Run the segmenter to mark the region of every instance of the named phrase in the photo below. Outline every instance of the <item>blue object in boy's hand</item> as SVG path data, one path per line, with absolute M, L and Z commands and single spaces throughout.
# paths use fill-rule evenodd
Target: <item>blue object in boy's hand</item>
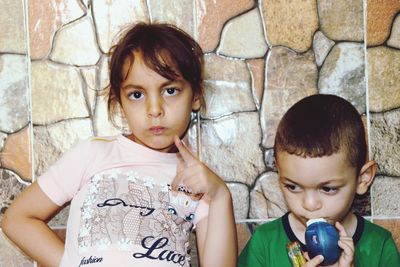
M 305 234 L 305 239 L 306 243 L 307 251 L 309 255 L 310 259 L 318 255 L 323 255 L 324 259 L 320 266 L 330 265 L 334 263 L 338 260 L 340 256 L 341 250 L 338 245 L 339 235 L 337 231 L 333 225 L 327 223 L 325 219 L 320 218 L 318 219 L 312 219 L 307 222 L 307 228 Z

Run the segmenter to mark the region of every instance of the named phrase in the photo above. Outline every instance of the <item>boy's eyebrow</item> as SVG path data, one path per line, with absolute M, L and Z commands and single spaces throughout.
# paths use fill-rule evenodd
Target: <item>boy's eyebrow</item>
M 122 89 L 131 89 L 129 88 L 138 89 L 144 89 L 144 87 L 143 86 L 130 83 L 131 84 L 128 84 L 122 87 Z M 168 80 L 163 83 L 162 83 L 160 87 L 164 87 L 174 83 L 179 82 L 179 80 Z
M 340 178 L 332 178 L 334 179 L 330 179 L 326 181 L 319 183 L 319 185 L 324 185 L 328 184 L 332 182 L 342 181 L 346 179 Z M 300 185 L 296 182 L 295 182 L 292 180 L 286 177 L 282 176 L 280 176 L 281 179 L 286 180 L 291 183 L 298 185 Z

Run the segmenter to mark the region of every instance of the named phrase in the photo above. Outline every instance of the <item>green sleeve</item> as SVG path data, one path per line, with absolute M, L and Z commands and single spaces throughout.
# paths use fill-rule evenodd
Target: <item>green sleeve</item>
M 245 247 L 242 251 L 239 256 L 238 263 L 238 267 L 261 267 L 266 266 L 264 262 L 265 260 L 265 254 L 264 243 L 261 235 L 256 231 L 248 242 Z
M 382 250 L 381 259 L 380 257 L 379 265 L 380 267 L 393 266 L 398 266 L 400 267 L 400 259 L 399 252 L 393 239 L 391 234 L 389 238 L 385 240 Z

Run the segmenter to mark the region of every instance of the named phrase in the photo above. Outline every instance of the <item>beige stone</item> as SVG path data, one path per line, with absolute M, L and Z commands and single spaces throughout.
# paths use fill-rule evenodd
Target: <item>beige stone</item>
M 32 59 L 41 59 L 47 57 L 52 46 L 52 42 L 55 32 L 62 26 L 84 15 L 86 8 L 81 5 L 80 1 L 72 0 L 29 0 L 28 3 L 29 29 L 30 55 Z
M 252 90 L 253 96 L 257 109 L 260 109 L 264 90 L 264 75 L 265 59 L 251 59 L 246 62 L 250 71 L 252 84 Z
M 173 24 L 177 26 L 189 34 L 193 37 L 195 37 L 194 12 L 195 1 L 191 0 L 170 1 L 148 0 L 148 4 L 151 21 L 164 22 Z
M 363 44 L 347 42 L 343 42 L 334 46 L 325 61 L 319 73 L 318 86 L 320 93 L 338 95 L 346 99 L 354 105 L 361 114 L 366 112 L 366 85 L 364 48 Z
M 371 189 L 372 199 L 372 207 L 374 216 L 400 216 L 400 205 L 397 203 L 400 203 L 400 177 L 393 177 L 379 176 L 376 177 Z
M 389 110 L 400 107 L 400 51 L 382 46 L 378 47 L 370 48 L 367 50 L 368 70 L 369 102 L 369 109 L 374 112 Z
M 104 94 L 97 96 L 96 105 L 93 122 L 95 135 L 102 136 L 108 136 L 118 134 L 122 132 L 126 133 L 130 132 L 129 128 L 127 124 L 121 117 L 120 113 L 115 116 L 117 118 L 116 121 L 121 128 L 117 128 L 110 122 L 108 118 L 107 105 L 107 100 Z
M 328 54 L 335 43 L 335 42 L 326 37 L 321 31 L 317 31 L 314 36 L 313 43 L 313 49 L 315 54 L 316 62 L 318 66 L 321 66 L 325 59 Z
M 354 0 L 350 1 L 346 0 L 337 0 L 333 1 L 329 0 L 318 0 L 318 12 L 320 20 L 320 28 L 322 32 L 332 40 L 343 41 L 343 40 L 350 41 L 361 41 L 364 39 L 363 22 L 363 0 Z
M 32 63 L 32 119 L 35 124 L 46 124 L 66 119 L 75 118 L 88 117 L 88 110 L 82 90 L 82 86 L 81 77 L 76 69 L 72 67 L 67 67 L 47 61 L 38 61 Z
M 318 73 L 314 57 L 312 51 L 302 54 L 298 54 L 287 48 L 281 47 L 274 47 L 270 52 L 266 65 L 266 75 L 265 88 L 261 110 L 261 125 L 263 132 L 263 141 L 262 143 L 265 148 L 269 148 L 273 147 L 273 142 L 277 126 L 281 118 L 286 110 L 303 97 L 317 93 L 316 85 L 317 81 Z
M 311 0 L 283 0 L 279 1 L 273 0 L 264 0 L 261 5 L 264 18 L 264 23 L 267 34 L 267 40 L 269 44 L 275 46 L 279 45 L 286 46 L 298 52 L 304 52 L 311 48 L 313 33 L 317 30 L 318 26 L 317 1 Z
M 108 52 L 110 47 L 118 39 L 117 35 L 122 31 L 134 23 L 141 21 L 145 22 L 149 21 L 146 0 L 130 1 L 104 0 L 97 0 L 92 2 L 92 6 L 98 37 L 98 41 L 102 52 Z
M 257 176 L 264 171 L 265 167 L 263 163 L 263 155 L 260 148 L 261 136 L 261 132 L 259 124 L 259 117 L 258 112 L 246 112 L 244 113 L 239 113 L 219 119 L 214 121 L 210 120 L 203 121 L 201 127 L 201 157 L 204 162 L 227 182 L 240 182 L 251 186 Z
M 263 25 L 259 10 L 256 8 L 248 12 L 230 20 L 225 26 L 222 32 L 222 35 L 219 47 L 217 49 L 217 54 L 238 58 L 258 58 L 264 56 L 268 49 L 265 37 L 263 31 Z
M 247 217 L 249 206 L 249 190 L 247 186 L 239 183 L 227 183 L 227 185 L 231 193 L 233 201 L 234 213 L 236 221 L 237 220 L 246 219 Z
M 390 37 L 387 42 L 388 45 L 392 47 L 400 49 L 400 15 L 397 15 L 393 23 L 391 31 Z
M 33 130 L 34 138 L 34 145 L 35 175 L 40 175 L 45 171 L 62 156 L 62 154 L 69 150 L 72 146 L 77 144 L 78 142 L 86 139 L 93 135 L 93 132 L 91 126 L 91 121 L 88 119 L 80 119 L 78 120 L 72 120 L 64 121 L 47 126 L 34 126 Z
M 367 46 L 375 46 L 380 45 L 384 43 L 388 37 L 390 33 L 390 29 L 395 15 L 400 9 L 400 1 L 396 0 L 367 0 L 367 13 L 366 17 L 367 31 Z
M 32 260 L 19 249 L 6 237 L 2 231 L 0 231 L 0 266 L 35 266 L 32 264 L 34 264 Z
M 279 187 L 278 175 L 274 172 L 267 172 L 262 175 L 256 182 L 254 189 L 250 192 L 250 212 L 249 217 L 252 219 L 263 219 L 276 218 L 282 216 L 287 210 L 287 208 L 282 194 Z
M 254 5 L 254 1 L 248 0 L 235 1 L 227 0 L 196 0 L 195 8 L 196 10 L 196 22 L 198 34 L 197 38 L 201 46 L 205 52 L 209 52 L 214 51 L 220 39 L 220 35 L 224 24 L 227 20 L 247 10 L 251 9 Z
M 99 90 L 98 86 L 99 87 L 97 79 L 98 73 L 99 71 L 97 66 L 93 67 L 85 68 L 80 69 L 80 73 L 83 77 L 84 81 L 83 90 L 85 97 L 90 108 L 90 114 L 92 115 L 94 112 L 96 101 L 96 97 Z
M 205 59 L 205 76 L 204 74 L 205 99 L 207 107 L 206 111 L 202 113 L 202 117 L 209 118 L 214 118 L 236 112 L 245 111 L 252 111 L 256 109 L 252 94 L 251 85 L 251 77 L 246 65 L 246 62 L 242 60 L 232 60 L 213 55 L 208 55 Z
M 19 55 L 3 54 L 5 55 L 0 55 L 0 130 L 9 133 L 15 132 L 21 129 L 27 125 L 29 120 L 28 108 L 29 104 L 28 93 L 28 60 L 27 56 Z
M 400 152 L 399 154 L 400 146 L 400 110 L 395 110 L 389 111 L 382 113 L 376 113 L 370 114 L 370 126 L 371 158 L 377 161 L 379 168 L 379 173 L 391 176 L 400 176 Z
M 0 53 L 27 53 L 27 42 L 24 17 L 23 1 L 8 0 L 4 0 L 1 2 L 0 15 Z
M 96 43 L 96 38 L 92 22 L 89 17 L 85 17 L 61 28 L 54 37 L 54 45 L 50 55 L 50 58 L 54 61 L 66 64 L 80 66 L 95 65 L 99 59 L 100 55 L 100 52 Z
M 9 135 L 5 143 L 4 149 L 1 153 L 1 160 L 2 166 L 15 172 L 22 178 L 27 181 L 31 181 L 32 175 L 31 143 L 30 132 L 30 127 L 25 127 L 24 129 L 16 133 Z

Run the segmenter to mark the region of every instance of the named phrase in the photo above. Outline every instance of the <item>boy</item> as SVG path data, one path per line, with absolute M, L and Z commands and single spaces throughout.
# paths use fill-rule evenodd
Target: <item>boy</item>
M 398 251 L 390 232 L 364 219 L 350 211 L 355 194 L 361 195 L 366 193 L 373 180 L 376 170 L 376 165 L 374 161 L 367 161 L 365 134 L 363 124 L 357 110 L 347 101 L 337 96 L 319 94 L 304 98 L 291 107 L 282 118 L 277 131 L 274 148 L 276 165 L 278 170 L 280 187 L 289 210 L 284 216 L 261 226 L 257 229 L 239 257 L 239 267 L 277 266 L 281 267 L 293 266 L 285 248 L 288 244 L 297 241 L 305 252 L 305 238 L 306 222 L 310 219 L 323 217 L 329 222 L 335 225 L 339 232 L 340 238 L 338 245 L 342 250 L 340 258 L 333 266 L 360 266 L 364 267 L 391 266 L 400 266 L 400 259 Z M 323 262 L 322 254 L 309 260 L 307 252 L 305 254 L 308 261 L 302 266 L 317 266 Z

